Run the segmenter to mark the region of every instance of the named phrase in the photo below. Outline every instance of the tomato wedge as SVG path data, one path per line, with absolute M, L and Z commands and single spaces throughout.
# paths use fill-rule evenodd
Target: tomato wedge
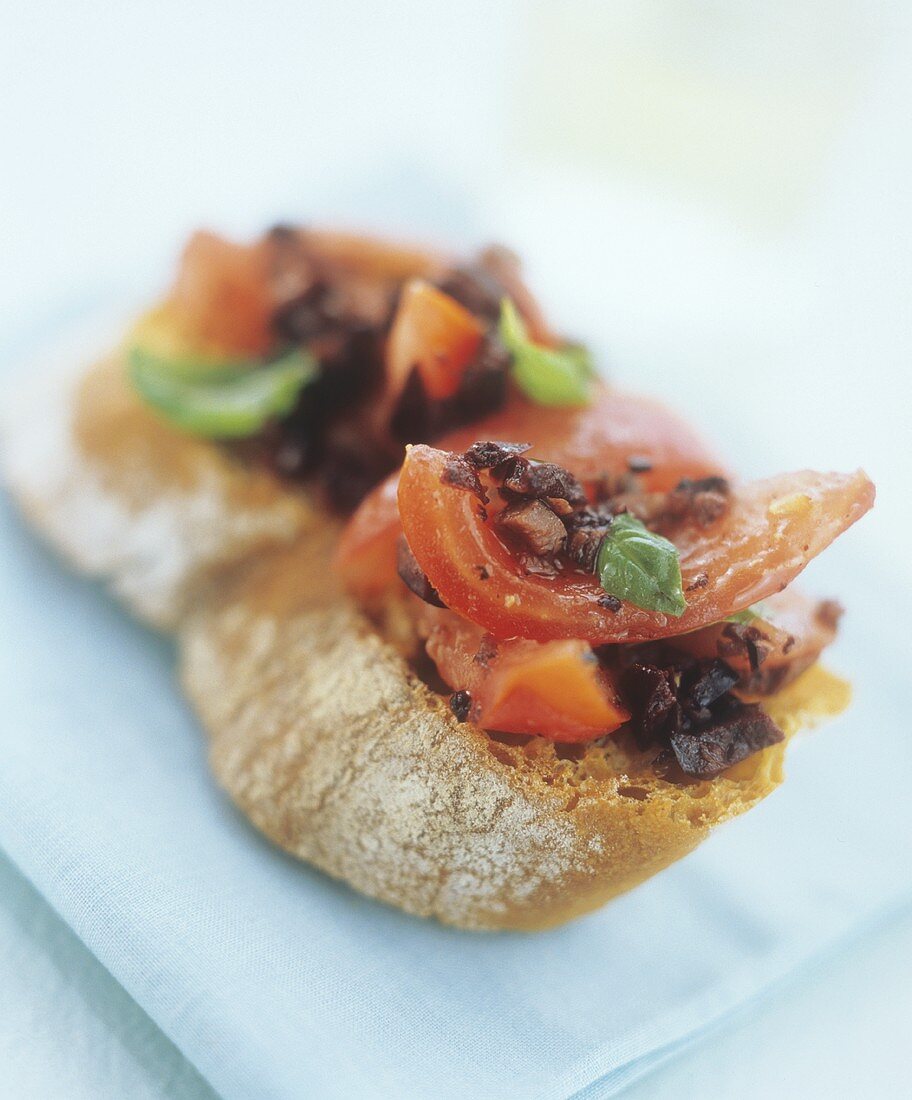
M 274 343 L 271 325 L 273 304 L 268 275 L 268 254 L 262 242 L 251 245 L 236 244 L 204 231 L 195 233 L 186 246 L 174 288 L 168 300 L 168 308 L 177 330 L 192 339 L 192 346 L 232 355 L 260 356 L 268 353 Z
M 403 531 L 417 561 L 447 606 L 497 636 L 544 640 L 574 638 L 600 644 L 638 641 L 680 634 L 714 623 L 784 588 L 819 553 L 872 506 L 875 487 L 861 470 L 853 474 L 802 472 L 783 475 L 741 486 L 734 492 L 728 514 L 707 528 L 684 526 L 674 539 L 678 548 L 688 607 L 679 619 L 624 603 L 616 613 L 598 604 L 603 591 L 592 576 L 570 571 L 551 578 L 528 574 L 484 518 L 475 495 L 442 483 L 447 453 L 422 445 L 409 447 L 400 477 L 398 499 Z
M 423 609 L 425 623 L 430 623 L 426 647 L 442 678 L 455 690 L 467 690 L 471 697 L 470 719 L 485 728 L 509 733 L 538 735 L 559 742 L 587 742 L 612 732 L 629 719 L 631 715 L 621 706 L 606 671 L 601 668 L 589 645 L 576 639 L 541 643 L 513 639 L 501 642 L 486 654 L 485 631 L 447 610 Z
M 656 401 L 601 386 L 596 387 L 591 405 L 580 408 L 546 408 L 517 398 L 503 409 L 473 425 L 456 430 L 438 441 L 440 449 L 461 451 L 477 440 L 489 439 L 533 443 L 529 456 L 551 461 L 568 468 L 585 483 L 591 484 L 604 475 L 617 477 L 627 472 L 630 458 L 641 458 L 652 467 L 638 477 L 646 491 L 667 491 L 685 477 L 696 478 L 725 473 L 724 468 L 689 425 Z M 352 593 L 362 599 L 375 598 L 396 582 L 396 542 L 401 531 L 396 494 L 399 474 L 395 474 L 369 494 L 349 523 L 341 539 L 336 559 L 337 568 Z
M 426 392 L 431 399 L 440 400 L 453 396 L 458 390 L 463 373 L 476 354 L 483 334 L 483 326 L 469 311 L 452 298 L 422 279 L 411 279 L 403 289 L 388 340 L 386 357 L 389 388 L 394 395 L 400 393 L 413 369 L 417 368 Z

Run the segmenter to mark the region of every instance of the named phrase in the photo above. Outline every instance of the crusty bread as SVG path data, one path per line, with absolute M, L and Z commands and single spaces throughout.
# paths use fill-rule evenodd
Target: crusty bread
M 211 737 L 211 760 L 218 779 L 253 822 L 277 844 L 369 894 L 407 910 L 464 927 L 536 929 L 558 924 L 639 883 L 695 847 L 713 826 L 753 806 L 780 782 L 784 745 L 773 746 L 714 780 L 682 785 L 660 779 L 651 764 L 655 754 L 615 740 L 580 751 L 562 752 L 543 739 L 512 745 L 455 720 L 446 705 L 415 676 L 401 656 L 326 579 L 332 533 L 261 561 L 235 578 L 235 585 L 188 619 L 181 630 L 183 682 Z M 778 709 L 787 715 L 795 702 L 815 710 L 827 676 L 817 669 L 778 696 Z
M 696 847 L 713 826 L 752 807 L 780 782 L 784 745 L 772 746 L 711 781 L 674 783 L 655 773 L 652 757 L 622 740 L 565 751 L 544 740 L 500 739 L 454 719 L 449 710 L 338 588 L 328 565 L 339 527 L 302 493 L 288 491 L 265 472 L 253 472 L 213 445 L 175 434 L 141 406 L 124 382 L 122 365 L 115 356 L 69 383 L 43 387 L 32 410 L 20 407 L 5 431 L 4 456 L 9 485 L 34 523 L 78 569 L 102 577 L 139 617 L 178 635 L 183 683 L 211 738 L 211 758 L 216 777 L 254 824 L 277 844 L 369 895 L 420 915 L 472 929 L 539 929 L 563 922 L 630 888 Z M 816 667 L 770 701 L 769 708 L 788 732 L 844 705 L 846 686 Z
M 272 546 L 290 544 L 317 521 L 305 496 L 285 492 L 269 474 L 246 468 L 206 442 L 178 434 L 147 412 L 129 388 L 122 361 L 114 354 L 88 370 L 38 371 L 4 421 L 3 459 L 8 482 L 30 520 L 78 570 L 104 580 L 138 617 L 161 629 L 173 630 L 191 600 L 198 599 L 222 569 Z

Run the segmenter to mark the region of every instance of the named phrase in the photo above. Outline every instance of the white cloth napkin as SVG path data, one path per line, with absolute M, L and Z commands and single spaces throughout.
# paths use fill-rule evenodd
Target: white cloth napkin
M 27 532 L 4 500 L 0 521 L 0 844 L 105 965 L 219 1091 L 227 1097 L 557 1097 L 610 1095 L 820 953 L 835 947 L 890 910 L 912 901 L 912 809 L 906 789 L 912 754 L 904 703 L 908 685 L 902 629 L 910 617 L 907 595 L 874 569 L 863 536 L 835 552 L 815 587 L 841 595 L 851 608 L 834 661 L 857 681 L 856 701 L 849 713 L 791 752 L 787 785 L 746 817 L 721 830 L 699 852 L 599 913 L 554 932 L 536 935 L 465 935 L 376 905 L 281 854 L 259 837 L 215 788 L 206 769 L 204 740 L 174 684 L 172 647 L 133 624 L 94 586 L 71 576 Z

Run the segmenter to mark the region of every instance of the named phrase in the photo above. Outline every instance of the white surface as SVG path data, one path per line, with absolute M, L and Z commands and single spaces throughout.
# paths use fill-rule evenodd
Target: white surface
M 214 1095 L 205 1082 L 31 886 L 4 857 L 0 856 L 0 1095 L 7 1100 L 42 1097 L 48 1100 L 98 1100 L 105 1097 L 143 1100 L 164 1097 L 174 1100 L 207 1100 Z
M 905 4 L 839 3 L 724 5 L 566 3 L 360 4 L 145 4 L 0 2 L 0 241 L 0 341 L 19 335 L 39 303 L 74 302 L 103 283 L 118 289 L 133 256 L 169 257 L 184 231 L 198 221 L 250 229 L 275 216 L 335 217 L 509 240 L 531 257 L 544 297 L 571 329 L 598 337 L 617 376 L 668 393 L 737 453 L 744 418 L 768 445 L 743 456 L 745 466 L 865 463 L 881 487 L 877 511 L 868 522 L 883 549 L 882 585 L 896 590 L 912 578 L 908 503 L 912 253 L 912 134 L 908 128 L 912 51 Z M 912 935 L 906 920 L 750 1014 L 738 1030 L 695 1049 L 635 1088 L 643 1096 L 723 1094 L 894 1095 L 903 1091 L 904 1044 L 896 1023 L 909 1017 Z M 73 939 L 65 951 L 39 903 L 10 912 L 5 878 L 0 886 L 0 1049 L 8 1095 L 140 1095 L 161 1093 L 175 1063 L 173 1049 L 146 1024 L 138 1059 L 123 1038 L 120 1019 L 142 1019 Z M 49 957 L 74 995 L 70 1001 L 48 971 Z M 723 382 L 694 394 L 693 375 Z
M 788 985 L 731 1022 L 730 1026 L 675 1059 L 623 1093 L 632 1100 L 703 1100 L 709 1087 L 714 1095 L 764 1099 L 772 1095 L 841 1098 L 902 1096 L 909 1086 L 906 1061 L 891 1054 L 905 1049 L 912 1010 L 912 914 L 887 923 L 846 954 L 824 962 L 799 983 Z M 212 1100 L 211 1089 L 68 928 L 4 858 L 0 859 L 0 1063 L 4 1068 L 0 1089 L 2 1100 L 42 1097 L 46 1100 L 100 1100 L 104 1098 Z

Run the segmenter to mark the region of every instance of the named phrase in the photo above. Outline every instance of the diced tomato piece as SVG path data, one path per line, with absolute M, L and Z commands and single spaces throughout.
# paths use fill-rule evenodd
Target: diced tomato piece
M 482 324 L 467 310 L 452 298 L 422 279 L 412 279 L 404 286 L 387 345 L 387 374 L 390 391 L 397 394 L 402 390 L 412 370 L 417 367 L 426 392 L 431 399 L 440 400 L 453 396 L 458 390 L 463 373 L 476 354 L 483 334 Z
M 836 638 L 838 614 L 828 613 L 826 606 L 789 586 L 786 591 L 765 598 L 758 609 L 759 615 L 746 624 L 762 632 L 764 659 L 758 670 L 751 668 L 748 650 L 734 645 L 726 634 L 732 624 L 721 622 L 675 639 L 675 647 L 699 658 L 721 657 L 749 683 L 767 684 L 776 689 L 793 679 L 817 660 L 821 653 Z
M 667 491 L 684 478 L 697 478 L 724 473 L 724 468 L 689 425 L 659 403 L 644 397 L 626 394 L 603 385 L 596 388 L 591 405 L 581 408 L 548 408 L 517 399 L 503 409 L 477 423 L 450 433 L 438 442 L 440 449 L 462 451 L 475 441 L 487 439 L 533 443 L 529 456 L 559 463 L 590 486 L 602 476 L 616 477 L 627 472 L 629 459 L 640 458 L 651 464 L 651 469 L 639 475 L 639 482 L 646 491 Z M 340 544 L 336 563 L 353 594 L 364 599 L 376 597 L 396 580 L 396 542 L 401 531 L 396 494 L 398 472 L 371 493 L 349 522 Z
M 502 542 L 472 493 L 444 484 L 441 479 L 447 459 L 446 453 L 420 444 L 409 448 L 400 477 L 398 499 L 403 530 L 413 554 L 446 605 L 499 637 L 519 637 L 538 640 L 576 638 L 599 644 L 636 641 L 681 634 L 714 623 L 784 588 L 819 553 L 872 506 L 875 487 L 861 470 L 853 474 L 798 472 L 743 485 L 734 491 L 728 514 L 707 528 L 688 524 L 675 534 L 688 606 L 679 619 L 626 604 L 614 612 L 598 603 L 604 593 L 593 576 L 567 571 L 553 578 L 526 574 L 521 563 Z
M 262 242 L 248 246 L 227 241 L 210 232 L 196 232 L 185 247 L 177 279 L 167 304 L 177 326 L 192 339 L 194 346 L 232 356 L 267 354 L 275 341 L 271 330 L 272 300 L 268 277 L 267 254 Z
M 485 728 L 509 733 L 538 735 L 560 742 L 586 742 L 612 732 L 629 719 L 629 713 L 621 706 L 606 671 L 599 664 L 588 643 L 572 640 L 538 643 L 514 639 L 500 642 L 493 652 L 485 654 L 483 630 L 449 611 L 426 609 L 423 620 L 432 620 L 426 647 L 442 678 L 455 690 L 467 690 L 471 697 L 470 719 Z

